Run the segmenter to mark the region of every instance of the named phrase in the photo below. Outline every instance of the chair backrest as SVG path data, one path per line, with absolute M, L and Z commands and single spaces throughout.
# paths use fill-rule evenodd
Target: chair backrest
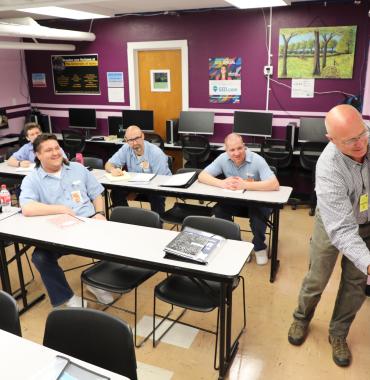
M 286 168 L 290 166 L 293 158 L 293 152 L 291 144 L 288 140 L 266 139 L 262 142 L 261 149 L 261 154 L 269 165 L 273 165 L 278 169 Z
M 305 142 L 301 144 L 300 153 L 300 163 L 302 167 L 303 168 L 309 171 L 315 171 L 317 161 L 322 152 L 327 144 L 326 142 Z
M 172 174 L 173 172 L 173 164 L 174 158 L 172 156 L 168 155 L 167 154 L 168 166 L 170 170 Z
M 155 133 L 145 133 L 144 135 L 146 140 L 153 144 L 157 146 L 162 150 L 164 150 L 164 142 L 161 136 Z
M 194 168 L 179 168 L 176 172 L 176 174 L 180 174 L 184 173 L 193 172 L 195 171 L 197 174 L 198 176 L 201 173 L 202 169 Z
M 113 209 L 111 213 L 110 220 L 111 221 L 142 226 L 147 227 L 158 228 L 162 228 L 162 223 L 159 214 L 153 211 L 147 209 L 132 207 L 122 206 L 118 206 Z
M 89 157 L 85 156 L 83 157 L 84 161 L 84 165 L 93 169 L 104 169 L 103 159 L 95 157 Z M 71 159 L 72 163 L 76 161 L 76 157 L 75 157 Z
M 76 153 L 82 153 L 85 147 L 85 137 L 80 133 L 76 131 L 70 130 L 62 130 L 63 144 L 64 151 L 66 152 L 70 160 L 74 157 L 75 157 Z
M 194 168 L 201 168 L 203 163 L 208 160 L 211 151 L 210 146 L 208 139 L 203 136 L 199 135 L 185 135 L 181 137 L 181 142 L 183 149 L 183 156 L 185 160 L 189 162 L 190 166 Z
M 0 329 L 1 329 L 19 336 L 22 336 L 20 323 L 19 318 L 18 306 L 14 298 L 4 291 L 0 290 Z
M 211 217 L 203 216 L 189 216 L 184 219 L 182 226 L 183 230 L 186 226 L 204 231 L 218 235 L 223 237 L 227 239 L 237 240 L 241 240 L 240 226 L 234 222 L 223 219 Z
M 11 147 L 7 149 L 5 156 L 6 159 L 8 159 L 16 152 L 20 149 L 19 145 L 18 147 Z
M 55 309 L 48 316 L 45 328 L 43 344 L 48 347 L 111 371 L 122 375 L 128 377 L 132 380 L 137 380 L 136 361 L 132 332 L 129 326 L 124 322 L 116 317 L 98 310 L 79 308 L 65 309 Z

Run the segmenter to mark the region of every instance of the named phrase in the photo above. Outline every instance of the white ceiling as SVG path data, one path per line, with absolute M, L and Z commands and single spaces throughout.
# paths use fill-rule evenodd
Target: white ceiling
M 15 9 L 45 6 L 61 6 L 72 9 L 81 10 L 113 16 L 116 14 L 169 11 L 194 9 L 228 7 L 231 5 L 224 0 L 54 0 L 51 5 L 50 0 L 0 0 L 0 19 L 19 17 L 24 17 L 28 16 L 38 20 L 50 18 L 50 16 L 38 16 L 33 14 L 16 11 Z M 308 0 L 293 0 L 293 2 L 300 2 Z

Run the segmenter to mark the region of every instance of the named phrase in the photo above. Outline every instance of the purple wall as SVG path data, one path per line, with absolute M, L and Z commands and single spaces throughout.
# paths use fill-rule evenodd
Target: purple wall
M 60 53 L 40 52 L 26 52 L 26 61 L 29 79 L 32 72 L 46 72 L 48 88 L 34 88 L 29 84 L 32 104 L 47 104 L 39 108 L 55 109 L 55 105 L 93 105 L 102 106 L 106 112 L 113 111 L 112 105 L 129 105 L 127 66 L 127 42 L 187 39 L 189 51 L 189 108 L 215 108 L 218 115 L 222 110 L 249 109 L 264 110 L 266 101 L 266 80 L 263 74 L 263 66 L 267 64 L 267 55 L 265 41 L 265 24 L 262 11 L 215 10 L 202 13 L 186 13 L 175 16 L 138 17 L 134 16 L 94 21 L 92 30 L 97 37 L 95 42 L 78 43 L 76 54 L 97 53 L 99 57 L 99 68 L 101 95 L 96 96 L 54 95 L 51 73 L 50 55 Z M 369 29 L 368 4 L 357 6 L 350 4 L 333 5 L 329 2 L 329 6 L 300 4 L 284 8 L 273 8 L 272 48 L 274 72 L 273 78 L 277 80 L 278 38 L 279 27 L 296 27 L 346 25 L 358 25 L 355 63 L 353 79 L 341 80 L 316 80 L 315 91 L 332 91 L 337 90 L 355 94 L 361 94 L 365 83 L 367 50 L 370 33 Z M 313 112 L 319 116 L 344 99 L 342 94 L 317 95 L 312 99 L 292 99 L 288 89 L 272 82 L 271 87 L 270 108 L 274 113 L 274 137 L 284 137 L 285 126 L 289 120 L 298 120 L 299 116 Z M 242 92 L 241 103 L 237 105 L 210 104 L 208 93 L 208 58 L 222 56 L 242 56 Z M 106 83 L 106 71 L 123 71 L 125 80 L 125 103 L 108 103 Z M 66 22 L 62 24 L 50 21 L 47 25 L 69 29 L 89 30 L 89 22 Z M 219 141 L 232 129 L 230 124 L 218 123 L 212 141 Z M 66 121 L 55 117 L 54 124 L 65 125 Z M 106 121 L 101 119 L 101 132 L 105 132 Z M 291 79 L 279 80 L 290 85 Z M 265 10 L 266 19 L 268 23 L 269 11 Z

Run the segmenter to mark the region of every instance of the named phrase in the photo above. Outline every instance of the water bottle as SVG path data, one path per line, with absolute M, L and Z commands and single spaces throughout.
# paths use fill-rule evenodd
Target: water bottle
M 11 196 L 8 190 L 7 189 L 5 184 L 3 184 L 2 186 L 1 184 L 0 199 L 3 213 L 4 212 L 9 212 L 11 209 Z
M 79 164 L 84 165 L 84 159 L 82 153 L 76 153 L 76 162 L 81 163 Z

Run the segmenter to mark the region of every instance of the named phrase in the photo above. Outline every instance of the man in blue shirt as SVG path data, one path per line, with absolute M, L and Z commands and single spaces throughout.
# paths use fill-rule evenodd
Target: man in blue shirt
M 24 129 L 24 134 L 29 142 L 24 145 L 17 151 L 13 153 L 11 157 L 7 160 L 7 164 L 14 167 L 21 167 L 26 168 L 35 162 L 35 154 L 33 148 L 33 142 L 38 136 L 42 134 L 41 126 L 39 124 L 32 122 L 25 124 Z M 64 152 L 62 151 L 63 156 L 66 157 Z
M 145 173 L 152 173 L 160 175 L 172 175 L 168 165 L 168 158 L 160 148 L 144 140 L 144 134 L 139 127 L 134 125 L 127 128 L 125 135 L 125 139 L 126 143 L 109 159 L 105 166 L 105 170 L 115 176 L 121 176 L 125 173 L 121 170 L 125 165 L 128 172 Z M 127 206 L 127 198 L 132 199 L 132 194 L 120 189 L 112 189 L 111 196 L 113 206 L 122 205 Z M 151 205 L 151 209 L 161 215 L 165 209 L 165 197 L 157 195 L 149 194 L 147 196 Z
M 279 190 L 279 182 L 264 159 L 257 154 L 246 149 L 240 135 L 233 133 L 225 137 L 225 148 L 226 152 L 221 154 L 216 160 L 204 169 L 200 174 L 198 178 L 200 182 L 225 189 L 230 190 L 265 191 Z M 251 228 L 253 235 L 254 250 L 256 258 L 257 264 L 262 265 L 266 264 L 268 261 L 265 242 L 266 220 L 271 212 L 270 209 L 263 207 L 248 207 L 245 215 L 249 215 Z M 239 214 L 241 209 L 240 204 L 224 203 L 223 202 L 216 205 L 214 211 L 216 217 L 232 220 L 232 215 Z M 215 177 L 223 175 L 226 179 L 219 179 Z
M 36 169 L 24 178 L 21 186 L 20 205 L 25 216 L 34 216 L 58 214 L 65 214 L 73 216 L 93 217 L 93 218 L 105 220 L 103 199 L 101 195 L 103 187 L 85 167 L 77 163 L 68 163 L 63 156 L 61 149 L 55 136 L 51 134 L 41 134 L 33 142 L 35 154 Z M 71 307 L 82 306 L 81 297 L 75 296 L 66 279 L 63 271 L 58 264 L 58 260 L 63 254 L 56 251 L 49 251 L 35 247 L 32 260 L 39 272 L 49 295 L 52 305 L 56 307 L 64 304 Z M 105 301 L 112 301 L 113 299 L 110 293 L 102 292 L 95 288 L 88 288 L 101 300 L 106 296 Z

